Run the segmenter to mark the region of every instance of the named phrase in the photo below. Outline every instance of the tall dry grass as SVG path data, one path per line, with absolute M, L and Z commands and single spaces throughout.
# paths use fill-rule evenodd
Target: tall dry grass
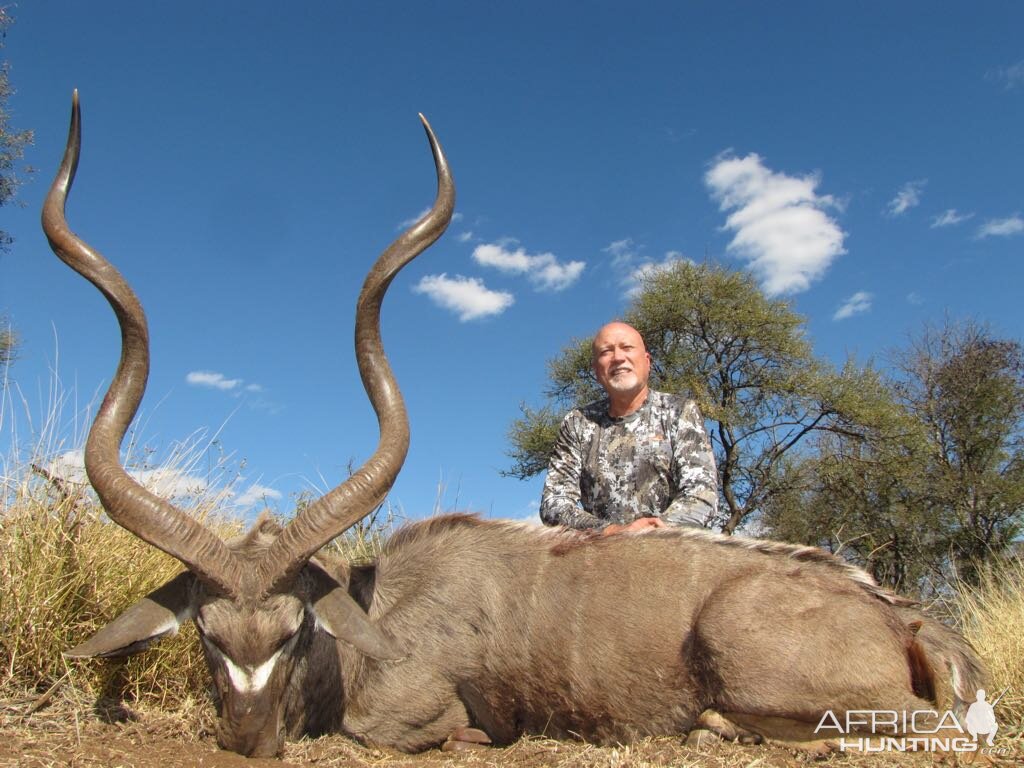
M 61 655 L 181 570 L 181 564 L 110 522 L 90 492 L 49 477 L 38 467 L 27 472 L 0 516 L 0 689 L 43 691 L 58 682 L 67 683 L 88 696 L 145 700 L 171 707 L 207 689 L 210 681 L 191 622 L 178 635 L 163 640 L 148 651 L 125 660 L 99 661 L 66 659 Z M 381 527 L 391 525 L 391 513 L 384 507 L 373 518 L 330 545 L 329 554 L 352 561 L 372 558 L 385 538 Z M 244 520 L 216 518 L 212 508 L 216 501 L 199 496 L 188 509 L 227 540 L 245 528 Z
M 1024 562 L 1018 557 L 1009 557 L 1003 560 L 990 562 L 981 572 L 981 578 L 977 586 L 957 584 L 951 606 L 959 627 L 987 664 L 992 678 L 987 699 L 991 702 L 1002 693 L 1002 698 L 996 706 L 996 717 L 1003 734 L 1014 734 L 1018 737 L 1024 736 Z
M 144 653 L 124 660 L 68 660 L 62 655 L 181 570 L 181 564 L 110 522 L 86 481 L 82 467 L 82 450 L 94 400 L 82 408 L 74 389 L 65 388 L 55 374 L 33 401 L 8 377 L 6 367 L 0 371 L 0 539 L 0 695 L 16 696 L 28 691 L 44 692 L 59 686 L 96 699 L 128 700 L 173 707 L 202 696 L 209 686 L 208 674 L 192 623 Z M 254 517 L 235 505 L 240 474 L 231 456 L 220 451 L 217 433 L 197 432 L 160 454 L 145 443 L 136 429 L 129 433 L 123 453 L 125 465 L 137 480 L 204 522 L 226 539 L 241 533 Z M 325 554 L 359 562 L 375 556 L 395 521 L 391 506 L 384 506 L 330 545 Z M 312 495 L 296 500 L 300 509 Z
M 68 661 L 61 655 L 181 569 L 180 564 L 109 522 L 88 487 L 47 472 L 51 457 L 70 452 L 53 439 L 59 422 L 57 407 L 40 433 L 47 437 L 25 455 L 13 450 L 0 467 L 0 696 L 67 685 L 86 697 L 132 700 L 177 709 L 201 699 L 209 686 L 207 670 L 191 623 L 176 637 L 168 638 L 147 652 L 123 661 Z M 1002 735 L 1020 735 L 1024 721 L 1024 565 L 1018 558 L 989 566 L 977 587 L 960 586 L 947 608 L 992 671 L 991 699 L 1006 689 L 996 709 Z M 376 555 L 394 523 L 393 509 L 386 505 L 327 547 L 330 555 L 362 562 Z M 226 538 L 238 533 L 247 524 L 239 513 L 219 518 L 214 511 L 230 507 L 231 481 L 218 477 L 199 484 L 184 506 Z M 191 474 L 196 466 L 207 461 L 209 447 L 192 440 L 176 448 L 167 459 L 154 465 L 147 451 L 137 474 L 158 487 L 166 478 Z M 0 433 L 4 432 L 5 410 L 0 406 Z M 216 462 L 215 473 L 225 473 Z M 299 508 L 309 499 L 299 499 Z
M 61 681 L 89 695 L 136 699 L 152 698 L 168 705 L 207 687 L 206 669 L 191 626 L 178 636 L 164 641 L 155 651 L 121 661 L 98 663 L 67 660 L 61 655 L 181 569 L 180 563 L 146 544 L 109 521 L 94 498 L 86 489 L 45 475 L 45 470 L 38 465 L 23 472 L 10 493 L 10 478 L 0 525 L 0 659 L 2 666 L 0 684 L 6 689 L 45 689 Z M 222 523 L 217 526 L 225 532 L 237 530 L 237 524 Z M 193 506 L 195 515 L 208 516 L 203 506 Z

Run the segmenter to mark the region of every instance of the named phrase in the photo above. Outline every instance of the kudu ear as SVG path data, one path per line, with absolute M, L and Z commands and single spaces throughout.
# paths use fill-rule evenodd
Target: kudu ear
M 342 585 L 314 561 L 310 561 L 309 568 L 315 579 L 315 588 L 312 600 L 312 609 L 320 626 L 333 637 L 352 646 L 367 656 L 382 661 L 402 659 L 405 655 L 396 646 L 369 618 L 365 612 Z
M 181 624 L 194 616 L 194 589 L 195 577 L 191 572 L 185 571 L 147 595 L 83 643 L 64 653 L 65 657 L 78 658 L 100 657 L 113 658 L 131 655 L 144 650 L 167 635 L 176 633 Z
M 372 623 L 369 618 L 343 587 L 338 586 L 325 594 L 313 603 L 314 612 L 321 627 L 335 638 L 351 645 L 361 652 L 377 660 L 397 660 L 405 656 L 395 646 L 394 642 Z

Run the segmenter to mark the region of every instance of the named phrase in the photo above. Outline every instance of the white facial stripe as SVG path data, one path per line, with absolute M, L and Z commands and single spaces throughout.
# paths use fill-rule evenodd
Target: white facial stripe
M 244 694 L 250 694 L 259 692 L 265 687 L 284 648 L 279 649 L 267 661 L 255 666 L 239 666 L 217 649 L 211 646 L 211 650 L 224 664 L 234 688 L 237 692 Z

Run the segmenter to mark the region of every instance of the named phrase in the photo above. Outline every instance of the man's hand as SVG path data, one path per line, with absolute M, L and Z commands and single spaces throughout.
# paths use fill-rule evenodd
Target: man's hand
M 608 536 L 616 533 L 636 531 L 644 531 L 656 528 L 665 528 L 669 526 L 661 519 L 656 517 L 644 517 L 637 519 L 626 525 L 614 524 L 610 524 L 602 530 L 602 536 Z

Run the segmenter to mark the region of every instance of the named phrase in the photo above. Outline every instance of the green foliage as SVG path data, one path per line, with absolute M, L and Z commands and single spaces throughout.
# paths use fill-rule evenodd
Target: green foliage
M 1024 518 L 1024 350 L 1019 342 L 995 338 L 989 329 L 972 322 L 947 324 L 941 328 L 926 328 L 896 360 L 900 378 L 893 385 L 904 407 L 921 423 L 925 444 L 917 469 L 927 482 L 918 503 L 941 522 L 944 548 L 963 576 L 974 582 L 976 565 L 993 553 L 1002 552 L 1021 535 Z
M 22 181 L 17 172 L 25 147 L 33 142 L 33 133 L 27 130 L 18 131 L 10 126 L 9 119 L 8 99 L 14 92 L 9 80 L 9 64 L 5 61 L 0 64 L 0 207 L 12 202 Z M 0 8 L 0 46 L 2 48 L 7 29 L 13 21 L 6 9 Z M 0 230 L 0 251 L 7 250 L 13 240 L 7 232 Z M 22 168 L 23 173 L 32 173 L 30 168 Z
M 815 451 L 787 468 L 789 492 L 772 500 L 765 518 L 773 535 L 839 550 L 868 569 L 883 584 L 910 591 L 945 592 L 954 574 L 968 583 L 977 583 L 980 564 L 1009 550 L 1020 535 L 1024 521 L 1024 352 L 1018 342 L 994 338 L 988 329 L 973 323 L 947 324 L 940 329 L 926 328 L 906 349 L 894 353 L 895 369 L 886 383 L 894 408 L 887 419 L 867 426 L 857 440 L 838 433 L 816 442 Z
M 849 365 L 840 373 L 814 357 L 804 332 L 804 319 L 785 301 L 768 299 L 748 274 L 714 266 L 680 262 L 649 277 L 623 319 L 641 331 L 652 357 L 652 387 L 694 395 L 711 425 L 710 434 L 718 465 L 721 497 L 719 527 L 727 533 L 754 519 L 781 489 L 780 480 L 788 456 L 803 447 L 809 435 L 825 431 L 860 436 L 862 422 L 880 421 L 889 407 L 876 373 Z M 514 422 L 509 433 L 514 464 L 509 474 L 526 478 L 543 470 L 557 431 L 557 422 L 565 408 L 595 399 L 601 394 L 590 371 L 590 340 L 574 340 L 550 365 L 549 404 L 535 411 L 524 407 L 523 416 Z
M 808 453 L 785 468 L 784 492 L 772 498 L 765 511 L 764 523 L 773 537 L 816 545 L 845 556 L 868 570 L 878 582 L 901 591 L 916 591 L 932 574 L 928 566 L 942 550 L 936 539 L 936 521 L 925 516 L 913 501 L 924 486 L 924 479 L 914 471 L 921 445 L 911 425 L 903 440 L 882 439 L 852 440 L 836 435 L 823 436 L 814 442 L 814 452 Z
M 9 126 L 8 98 L 14 93 L 8 77 L 9 65 L 4 60 L 0 64 L 0 207 L 11 204 L 22 181 L 17 172 L 19 163 L 23 156 L 25 147 L 33 142 L 32 131 L 17 131 Z M 5 318 L 0 317 L 0 381 L 5 368 L 14 359 L 17 345 L 17 337 Z M 3 47 L 7 29 L 13 21 L 5 8 L 0 7 L 0 48 Z M 0 253 L 9 250 L 12 240 L 11 236 L 0 228 Z M 26 167 L 21 170 L 26 174 L 31 174 L 31 169 Z
M 520 405 L 522 417 L 514 421 L 508 432 L 508 438 L 512 446 L 509 453 L 514 463 L 512 468 L 502 474 L 523 479 L 531 477 L 545 470 L 547 465 L 547 458 L 556 439 L 562 415 L 550 405 L 535 410 L 524 403 Z

